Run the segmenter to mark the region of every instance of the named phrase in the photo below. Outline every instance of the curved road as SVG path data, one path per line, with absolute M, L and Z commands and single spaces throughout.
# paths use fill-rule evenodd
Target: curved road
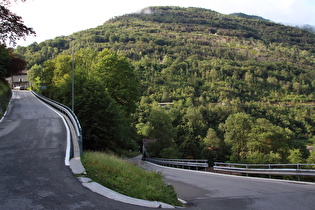
M 315 210 L 315 183 L 292 182 L 280 180 L 253 178 L 228 175 L 197 171 L 184 170 L 160 166 L 147 162 L 140 161 L 140 165 L 147 170 L 156 171 L 164 175 L 165 181 L 174 186 L 177 192 L 178 197 L 188 202 L 188 205 L 193 209 L 213 210 L 218 209 L 249 210 Z
M 65 167 L 66 135 L 66 129 L 61 118 L 27 91 L 14 91 L 9 112 L 0 125 L 0 210 L 15 209 L 117 209 L 139 210 L 147 208 L 126 204 L 108 199 L 93 192 L 82 186 L 81 182 L 73 175 L 69 167 Z M 295 183 L 274 180 L 258 179 L 176 169 L 158 166 L 144 162 L 140 162 L 144 168 L 162 173 L 165 177 L 165 181 L 173 185 L 178 193 L 178 197 L 187 201 L 191 208 L 187 209 L 240 209 L 245 210 L 249 209 L 288 210 L 304 209 L 308 210 L 315 209 L 315 184 Z
M 64 162 L 66 147 L 66 129 L 61 118 L 37 99 L 30 92 L 24 91 L 14 91 L 9 111 L 7 115 L 0 124 L 0 210 L 15 209 L 85 209 L 145 209 L 147 208 L 122 203 L 108 199 L 93 192 L 82 186 L 81 182 L 73 175 L 69 167 L 66 167 Z

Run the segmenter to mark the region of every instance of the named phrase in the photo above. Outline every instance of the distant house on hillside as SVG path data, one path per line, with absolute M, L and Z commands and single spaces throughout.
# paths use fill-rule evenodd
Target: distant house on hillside
M 314 147 L 312 146 L 307 146 L 307 149 L 311 152 L 315 151 L 314 150 Z
M 30 85 L 30 83 L 27 78 L 27 70 L 23 70 L 23 71 L 19 73 L 21 74 L 11 76 L 11 77 L 6 78 L 7 81 L 10 85 L 12 89 L 18 88 L 19 89 L 25 89 L 29 87 Z
M 159 107 L 171 106 L 175 104 L 172 102 L 163 102 L 161 103 L 157 103 L 161 106 Z

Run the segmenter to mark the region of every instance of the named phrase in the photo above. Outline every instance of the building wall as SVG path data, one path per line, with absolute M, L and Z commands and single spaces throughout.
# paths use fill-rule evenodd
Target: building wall
M 7 78 L 6 79 L 9 84 L 10 84 L 11 88 L 20 87 L 24 88 L 25 89 L 29 87 L 30 85 L 29 81 L 27 79 L 27 72 L 28 71 L 24 70 L 20 73 L 22 74 L 12 76 Z M 13 83 L 12 81 L 13 79 Z

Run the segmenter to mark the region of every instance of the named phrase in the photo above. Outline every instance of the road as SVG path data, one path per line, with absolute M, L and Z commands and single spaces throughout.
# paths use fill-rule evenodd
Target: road
M 188 205 L 193 209 L 200 209 L 209 210 L 222 209 L 245 210 L 249 209 L 256 210 L 274 210 L 311 210 L 315 209 L 315 183 L 311 184 L 301 183 L 291 183 L 286 181 L 243 177 L 196 171 L 192 171 L 165 167 L 142 161 L 141 166 L 146 169 L 156 171 L 164 175 L 166 182 L 174 186 L 178 194 L 178 197 L 188 202 Z
M 15 209 L 109 209 L 126 209 L 135 210 L 148 208 L 131 205 L 111 200 L 97 194 L 82 186 L 81 182 L 73 175 L 69 167 L 65 167 L 66 135 L 66 129 L 61 118 L 54 112 L 43 104 L 30 93 L 26 91 L 14 91 L 10 109 L 7 115 L 0 124 L 0 210 Z M 292 183 L 280 181 L 231 176 L 161 167 L 145 162 L 141 162 L 142 167 L 162 173 L 165 177 L 165 181 L 173 185 L 178 193 L 179 198 L 188 201 L 189 209 L 240 209 L 244 210 L 251 209 L 285 210 L 296 209 L 315 209 L 315 185 Z
M 132 209 L 150 209 L 126 204 L 108 199 L 102 196 L 97 194 L 82 186 L 81 182 L 73 175 L 69 167 L 65 167 L 66 135 L 66 129 L 61 118 L 27 91 L 14 91 L 9 111 L 7 115 L 0 124 L 0 209 L 5 210 L 9 209 L 13 210 L 18 209 L 85 209 Z

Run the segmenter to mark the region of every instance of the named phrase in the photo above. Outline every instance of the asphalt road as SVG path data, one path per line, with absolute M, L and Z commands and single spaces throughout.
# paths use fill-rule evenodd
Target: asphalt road
M 73 175 L 69 167 L 66 167 L 64 162 L 66 147 L 66 130 L 60 117 L 44 105 L 30 93 L 26 91 L 14 91 L 10 109 L 7 115 L 0 124 L 0 210 L 31 209 L 126 209 L 134 210 L 148 208 L 127 204 L 108 199 L 91 191 L 83 186 L 79 180 Z M 140 162 L 144 168 L 162 173 L 165 177 L 165 181 L 173 185 L 178 193 L 178 197 L 187 201 L 191 209 L 223 209 L 244 210 L 251 209 L 304 210 L 315 209 L 315 185 L 292 183 L 280 181 L 231 176 L 161 167 L 144 162 Z
M 188 205 L 193 209 L 211 210 L 220 209 L 247 210 L 310 210 L 315 209 L 315 183 L 310 184 L 277 180 L 253 178 L 225 175 L 213 173 L 184 170 L 160 166 L 146 162 L 141 162 L 142 167 L 148 170 L 154 170 L 164 175 L 165 181 L 174 186 L 177 192 L 178 197 L 188 202 Z
M 14 91 L 9 111 L 7 115 L 0 124 L 0 210 L 30 209 L 34 210 L 39 209 L 112 209 L 128 209 L 135 210 L 147 208 L 126 204 L 108 199 L 102 196 L 97 194 L 82 186 L 81 182 L 73 175 L 69 167 L 66 167 L 64 162 L 66 147 L 66 129 L 61 118 L 54 112 L 44 105 L 29 92 L 25 91 Z

